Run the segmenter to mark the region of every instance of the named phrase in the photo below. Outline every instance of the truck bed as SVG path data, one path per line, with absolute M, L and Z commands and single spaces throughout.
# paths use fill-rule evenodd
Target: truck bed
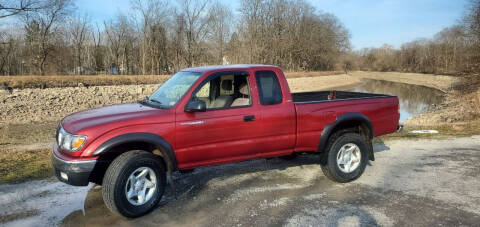
M 372 98 L 389 97 L 393 97 L 390 95 L 383 94 L 365 93 L 357 92 L 341 91 L 337 91 L 328 91 L 308 92 L 292 93 L 292 98 L 294 103 L 299 104 L 317 102 L 322 102 L 337 101 L 346 100 L 365 99 Z

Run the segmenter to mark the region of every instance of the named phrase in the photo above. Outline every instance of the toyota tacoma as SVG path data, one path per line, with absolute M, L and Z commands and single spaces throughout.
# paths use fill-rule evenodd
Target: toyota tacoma
M 63 118 L 58 127 L 52 151 L 52 160 L 56 176 L 60 181 L 77 186 L 85 186 L 92 182 L 102 185 L 102 193 L 105 204 L 112 212 L 131 218 L 140 216 L 154 209 L 163 196 L 167 183 L 174 185 L 170 174 L 175 171 L 188 171 L 196 168 L 255 159 L 275 157 L 291 158 L 301 153 L 315 153 L 324 175 L 333 181 L 343 183 L 353 181 L 362 175 L 369 160 L 374 161 L 372 141 L 374 137 L 394 132 L 399 128 L 399 101 L 396 96 L 342 91 L 326 91 L 291 93 L 283 72 L 279 67 L 264 65 L 229 65 L 225 66 L 211 66 L 185 69 L 175 74 L 150 96 L 136 103 L 114 105 L 79 112 Z

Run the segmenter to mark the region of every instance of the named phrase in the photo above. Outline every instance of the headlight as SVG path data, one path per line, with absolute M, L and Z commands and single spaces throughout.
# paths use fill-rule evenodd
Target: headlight
M 73 152 L 78 151 L 83 145 L 86 141 L 87 140 L 87 136 L 81 135 L 74 135 L 67 132 L 62 128 L 64 127 L 60 127 L 60 128 L 57 135 L 57 142 L 59 146 L 62 150 L 65 150 Z

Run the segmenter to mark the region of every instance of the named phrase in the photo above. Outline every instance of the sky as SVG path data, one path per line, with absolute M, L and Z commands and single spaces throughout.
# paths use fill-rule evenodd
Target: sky
M 379 47 L 385 43 L 392 45 L 398 48 L 404 43 L 420 38 L 432 38 L 434 34 L 440 31 L 444 28 L 455 24 L 461 18 L 467 0 L 304 0 L 311 4 L 318 12 L 335 14 L 350 32 L 351 36 L 351 42 L 354 49 L 358 49 L 372 47 Z M 100 22 L 113 18 L 118 11 L 123 11 L 125 12 L 129 10 L 129 0 L 78 0 L 76 4 L 80 12 L 85 12 L 95 21 Z M 225 4 L 231 6 L 234 11 L 240 6 L 239 0 L 222 0 Z

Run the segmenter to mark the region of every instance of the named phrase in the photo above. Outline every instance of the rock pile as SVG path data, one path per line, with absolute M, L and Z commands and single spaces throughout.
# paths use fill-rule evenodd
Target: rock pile
M 40 89 L 22 89 L 24 90 L 15 89 L 11 91 L 0 92 L 0 122 L 7 122 L 13 124 L 18 124 L 51 121 L 57 121 L 69 114 L 87 109 L 116 104 L 135 102 L 151 94 L 160 85 L 123 85 L 119 86 L 107 86 L 83 87 L 54 88 Z

